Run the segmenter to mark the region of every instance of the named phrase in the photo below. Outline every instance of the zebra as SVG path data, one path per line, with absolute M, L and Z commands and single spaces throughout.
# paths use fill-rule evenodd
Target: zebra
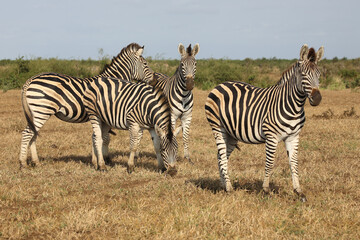
M 105 66 L 103 71 L 97 76 L 83 79 L 55 73 L 43 73 L 35 76 L 27 80 L 22 89 L 21 97 L 23 110 L 28 124 L 22 133 L 21 148 L 19 160 L 20 164 L 20 168 L 27 167 L 27 150 L 30 144 L 32 161 L 32 165 L 37 165 L 39 162 L 36 146 L 36 140 L 38 132 L 47 120 L 53 115 L 64 121 L 74 123 L 83 123 L 89 120 L 88 116 L 85 111 L 83 103 L 83 96 L 86 84 L 93 81 L 99 77 L 113 77 L 121 79 L 134 80 L 141 80 L 149 83 L 153 78 L 153 72 L 149 67 L 146 61 L 142 56 L 144 48 L 136 43 L 130 43 L 127 47 L 123 48 L 119 54 L 113 58 L 110 64 Z M 106 157 L 109 141 L 109 134 L 104 134 L 104 150 Z
M 269 181 L 272 171 L 274 163 L 274 157 L 277 145 L 281 141 L 285 142 L 292 178 L 294 192 L 299 196 L 301 201 L 306 201 L 306 197 L 301 190 L 298 177 L 298 162 L 297 157 L 299 141 L 299 133 L 305 122 L 304 105 L 307 97 L 312 106 L 316 106 L 320 104 L 322 98 L 319 89 L 319 81 L 320 73 L 317 64 L 321 59 L 325 50 L 321 46 L 317 52 L 305 44 L 300 51 L 300 59 L 287 70 L 283 73 L 279 82 L 273 86 L 266 88 L 258 88 L 246 83 L 232 81 L 220 84 L 213 89 L 209 94 L 206 100 L 205 109 L 206 116 L 214 135 L 218 150 L 218 164 L 221 182 L 226 191 L 232 191 L 232 186 L 228 174 L 227 162 L 230 155 L 239 141 L 250 144 L 256 144 L 265 143 L 266 151 L 265 175 L 263 183 L 263 191 L 269 194 Z
M 171 121 L 174 129 L 176 124 L 177 119 L 181 118 L 181 124 L 183 132 L 184 158 L 191 162 L 189 152 L 189 131 L 192 118 L 193 102 L 193 95 L 192 90 L 194 87 L 194 81 L 196 70 L 196 63 L 195 56 L 199 51 L 199 44 L 196 44 L 192 50 L 191 43 L 186 50 L 184 46 L 181 42 L 178 46 L 178 50 L 181 56 L 181 61 L 173 76 L 169 77 L 164 74 L 155 72 L 154 74 L 157 79 L 156 86 L 162 88 L 168 100 L 171 110 Z
M 135 163 L 134 159 L 140 140 L 143 129 L 148 129 L 152 137 L 157 157 L 159 169 L 164 171 L 167 170 L 170 175 L 177 173 L 175 165 L 177 150 L 177 145 L 176 136 L 180 130 L 178 127 L 174 132 L 171 124 L 169 103 L 160 88 L 150 86 L 145 83 L 133 83 L 128 81 L 109 78 L 99 77 L 88 84 L 84 96 L 84 106 L 92 125 L 93 133 L 93 148 L 95 152 L 95 158 L 93 158 L 93 164 L 98 166 L 99 170 L 106 170 L 102 148 L 103 134 L 108 132 L 112 128 L 127 130 L 130 132 L 130 156 L 128 162 L 127 170 L 130 174 L 134 169 Z

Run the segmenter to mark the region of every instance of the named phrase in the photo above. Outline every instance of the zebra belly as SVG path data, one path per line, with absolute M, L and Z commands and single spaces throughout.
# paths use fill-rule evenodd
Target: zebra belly
M 128 113 L 126 108 L 114 109 L 107 111 L 106 111 L 98 106 L 97 109 L 97 115 L 99 116 L 103 123 L 104 123 L 113 128 L 125 130 L 129 128 L 128 126 L 127 117 Z
M 239 141 L 250 144 L 260 144 L 265 142 L 265 138 L 264 133 L 263 133 L 261 128 L 261 124 L 255 124 L 250 122 L 244 123 L 247 121 L 245 120 L 243 121 L 239 119 L 237 123 L 233 123 L 235 124 L 230 126 L 222 121 L 225 129 L 228 134 Z
M 61 120 L 72 123 L 83 123 L 88 121 L 89 119 L 87 115 L 88 114 L 85 114 L 81 117 L 78 116 L 73 114 L 66 114 L 66 112 L 65 108 L 61 107 L 59 111 L 56 114 L 55 112 L 55 116 Z

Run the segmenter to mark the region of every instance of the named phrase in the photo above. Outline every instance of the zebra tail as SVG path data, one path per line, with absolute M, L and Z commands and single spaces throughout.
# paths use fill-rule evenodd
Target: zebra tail
M 22 105 L 23 109 L 28 125 L 33 132 L 34 132 L 35 136 L 37 136 L 39 135 L 37 131 L 36 130 L 33 120 L 33 115 L 30 108 L 29 107 L 26 96 L 26 89 L 23 89 L 22 94 Z

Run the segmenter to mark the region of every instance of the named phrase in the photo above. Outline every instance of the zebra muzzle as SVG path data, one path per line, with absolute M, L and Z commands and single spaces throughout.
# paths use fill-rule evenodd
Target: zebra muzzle
M 313 106 L 318 106 L 320 103 L 322 99 L 321 93 L 320 92 L 317 88 L 313 88 L 310 96 L 310 104 Z
M 186 89 L 190 91 L 191 90 L 194 88 L 194 78 L 192 77 L 186 77 L 186 83 L 185 81 L 186 85 Z

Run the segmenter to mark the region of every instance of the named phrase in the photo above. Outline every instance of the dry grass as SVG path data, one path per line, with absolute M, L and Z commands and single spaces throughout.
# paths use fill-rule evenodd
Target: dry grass
M 348 91 L 323 91 L 323 102 L 317 108 L 306 106 L 307 121 L 301 134 L 299 155 L 300 181 L 308 199 L 307 203 L 301 204 L 293 194 L 290 174 L 283 143 L 278 148 L 276 164 L 271 182 L 273 193 L 269 196 L 262 196 L 261 186 L 264 173 L 265 151 L 264 145 L 248 145 L 240 144 L 241 150 L 234 151 L 229 163 L 235 191 L 227 194 L 220 188 L 216 156 L 216 146 L 204 114 L 204 103 L 208 92 L 195 89 L 195 106 L 191 134 L 191 155 L 195 165 L 182 161 L 178 163 L 179 173 L 173 178 L 157 173 L 156 161 L 149 134 L 145 133 L 141 146 L 142 154 L 135 172 L 130 175 L 126 173 L 126 163 L 129 153 L 128 132 L 122 131 L 112 138 L 110 149 L 115 166 L 105 173 L 96 171 L 89 165 L 91 149 L 90 144 L 91 129 L 90 124 L 69 124 L 53 118 L 45 124 L 38 141 L 38 152 L 43 165 L 31 169 L 19 171 L 18 157 L 22 130 L 25 126 L 25 120 L 22 114 L 19 89 L 0 94 L 0 158 L 0 238 L 25 239 L 235 239 L 240 238 L 261 239 L 360 239 L 360 174 L 360 104 L 360 93 Z M 182 156 L 182 147 L 178 153 Z

